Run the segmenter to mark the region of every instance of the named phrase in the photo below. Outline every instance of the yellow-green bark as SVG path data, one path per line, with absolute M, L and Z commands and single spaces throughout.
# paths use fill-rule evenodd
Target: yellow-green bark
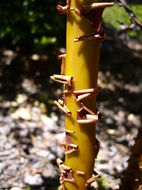
M 73 40 L 75 37 L 94 32 L 94 27 L 85 20 L 77 15 L 73 12 L 69 12 L 67 16 L 67 32 L 66 63 L 65 74 L 68 76 L 73 76 L 73 83 L 72 92 L 75 90 L 79 90 L 91 88 L 96 88 L 97 84 L 98 69 L 99 65 L 100 45 L 100 40 L 95 40 L 79 42 L 74 42 Z M 94 167 L 95 153 L 95 124 L 77 124 L 77 110 L 81 109 L 81 104 L 76 102 L 72 96 L 71 92 L 70 95 L 66 97 L 66 104 L 68 108 L 72 113 L 72 117 L 66 116 L 65 122 L 66 128 L 76 132 L 72 136 L 72 143 L 78 145 L 78 151 L 70 155 L 66 155 L 65 160 L 65 164 L 73 169 L 73 176 L 75 179 L 75 185 L 67 182 L 65 184 L 66 190 L 85 190 L 85 181 L 91 177 L 93 172 Z M 88 107 L 93 111 L 97 110 L 96 109 L 96 96 L 93 96 L 85 100 L 84 104 Z M 86 3 L 91 1 L 82 0 L 78 1 L 72 0 L 71 3 L 71 7 L 78 8 L 82 5 Z M 78 170 L 85 172 L 85 176 L 81 176 L 74 174 Z
M 112 6 L 114 3 L 102 3 L 98 1 L 88 0 L 67 0 L 66 3 L 67 3 L 65 7 L 58 5 L 57 8 L 61 14 L 67 14 L 67 19 L 66 64 L 65 64 L 65 55 L 62 55 L 58 58 L 62 58 L 62 67 L 61 75 L 55 75 L 50 78 L 56 81 L 65 84 L 65 90 L 63 94 L 63 101 L 61 100 L 55 101 L 55 104 L 62 110 L 66 113 L 65 119 L 66 133 L 66 142 L 61 144 L 65 149 L 65 160 L 64 164 L 61 159 L 57 159 L 57 163 L 60 169 L 60 183 L 62 184 L 59 189 L 62 190 L 87 190 L 92 181 L 92 176 L 94 168 L 95 160 L 98 152 L 99 146 L 98 140 L 96 138 L 96 122 L 99 117 L 98 111 L 96 114 L 96 95 L 95 90 L 98 90 L 97 86 L 98 70 L 99 66 L 100 46 L 100 42 L 104 37 L 102 32 L 100 28 L 101 20 L 101 16 L 104 8 L 108 6 Z M 94 92 L 86 98 L 78 102 L 74 97 L 74 92 L 82 90 L 90 90 Z M 77 118 L 77 113 L 83 106 L 83 111 L 87 110 L 87 114 L 80 117 L 80 121 L 85 123 L 80 124 Z M 99 176 L 100 175 L 95 175 L 95 181 Z M 86 121 L 89 122 L 89 124 L 86 124 Z M 71 78 L 72 80 L 72 86 L 71 83 Z

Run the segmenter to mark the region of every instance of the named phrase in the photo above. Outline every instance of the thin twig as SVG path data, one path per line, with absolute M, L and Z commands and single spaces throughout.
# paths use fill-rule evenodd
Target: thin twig
M 139 19 L 138 19 L 134 13 L 127 4 L 125 0 L 118 0 L 120 6 L 124 7 L 125 10 L 128 14 L 129 15 L 131 24 L 130 25 L 122 24 L 121 28 L 126 31 L 128 30 L 132 30 L 137 28 L 135 27 L 139 27 L 140 30 L 142 30 L 142 24 Z

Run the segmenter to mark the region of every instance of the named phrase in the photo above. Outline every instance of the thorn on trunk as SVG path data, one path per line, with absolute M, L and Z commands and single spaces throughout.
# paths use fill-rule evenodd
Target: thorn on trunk
M 58 5 L 57 7 L 56 7 L 60 14 L 67 14 L 67 12 L 74 10 L 74 9 L 67 5 L 65 6 Z
M 97 122 L 99 118 L 99 114 L 98 113 L 96 114 L 93 112 L 88 108 L 82 104 L 82 108 L 81 109 L 77 111 L 77 121 L 79 124 L 83 124 L 96 123 Z
M 87 12 L 91 11 L 92 10 L 103 8 L 110 7 L 114 5 L 114 3 L 112 2 L 100 2 L 96 3 L 96 2 L 88 5 L 84 5 L 81 7 L 82 11 Z
M 58 58 L 59 59 L 63 60 L 62 61 L 61 66 L 61 75 L 65 75 L 65 70 L 66 58 L 66 54 L 61 54 L 63 55 L 59 55 Z
M 68 115 L 71 116 L 72 114 L 68 109 L 64 103 L 64 101 L 59 99 L 58 101 L 54 101 L 54 102 L 59 109 L 60 109 Z
M 81 175 L 82 176 L 83 175 L 84 177 L 85 173 L 85 172 L 77 170 L 76 173 L 77 175 Z
M 81 90 L 75 91 L 74 90 L 73 95 L 77 102 L 89 97 L 90 96 L 94 95 L 98 95 L 100 93 L 101 89 L 102 88 L 97 87 L 99 88 L 94 88 L 96 89 L 93 88 Z
M 96 181 L 100 178 L 100 174 L 95 173 L 97 174 L 95 175 L 94 175 L 86 181 L 85 186 L 86 188 L 92 183 L 95 181 Z
M 84 35 L 76 37 L 73 41 L 76 42 L 90 40 L 102 40 L 106 39 L 106 34 L 104 33 L 100 33 L 96 34 L 98 33 L 94 33 L 92 34 Z

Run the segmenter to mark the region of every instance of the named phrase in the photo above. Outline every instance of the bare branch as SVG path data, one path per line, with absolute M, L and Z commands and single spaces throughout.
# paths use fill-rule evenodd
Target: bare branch
M 124 7 L 124 8 L 128 14 L 129 15 L 131 24 L 130 25 L 122 24 L 121 24 L 120 28 L 121 26 L 122 30 L 126 31 L 136 29 L 138 27 L 141 31 L 142 29 L 142 24 L 139 20 L 134 13 L 127 4 L 125 0 L 118 0 L 120 6 Z

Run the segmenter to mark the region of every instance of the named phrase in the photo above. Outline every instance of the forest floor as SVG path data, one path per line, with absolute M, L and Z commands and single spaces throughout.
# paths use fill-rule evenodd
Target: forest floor
M 63 141 L 64 137 L 64 116 L 53 104 L 53 100 L 62 96 L 62 90 L 60 86 L 50 81 L 49 76 L 60 71 L 60 64 L 56 59 L 58 54 L 65 51 L 65 48 L 54 49 L 45 55 L 40 55 L 36 54 L 30 55 L 25 55 L 17 50 L 13 51 L 5 48 L 1 48 L 0 53 L 0 134 L 0 189 L 22 190 L 24 189 L 53 190 L 57 188 L 58 184 L 58 169 L 56 165 L 56 157 L 63 158 L 64 154 L 62 149 L 59 146 L 59 142 Z M 99 74 L 98 85 L 103 89 L 100 95 L 97 99 L 97 106 L 103 115 L 97 126 L 97 137 L 101 143 L 101 148 L 97 159 L 96 170 L 103 176 L 99 182 L 99 187 L 107 189 L 118 189 L 120 180 L 123 170 L 127 167 L 127 161 L 130 153 L 129 149 L 134 143 L 133 139 L 136 135 L 138 129 L 141 125 L 142 101 L 141 102 L 142 92 L 142 45 L 133 41 L 122 43 L 121 39 L 113 40 L 111 38 L 102 45 L 100 69 Z

